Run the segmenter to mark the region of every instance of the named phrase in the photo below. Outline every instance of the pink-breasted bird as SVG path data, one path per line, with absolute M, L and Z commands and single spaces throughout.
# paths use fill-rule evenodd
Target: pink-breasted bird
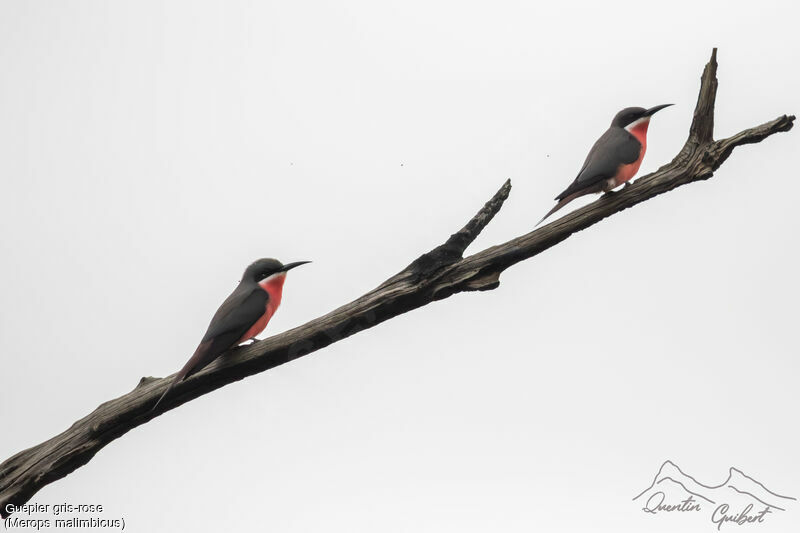
M 629 181 L 638 171 L 646 151 L 648 126 L 652 115 L 671 104 L 664 104 L 647 109 L 636 107 L 625 108 L 615 116 L 609 128 L 593 145 L 578 175 L 569 187 L 555 198 L 558 203 L 536 224 L 538 225 L 554 213 L 576 198 L 587 194 L 605 192 Z
M 286 264 L 271 258 L 264 258 L 256 261 L 247 267 L 239 284 L 218 309 L 213 317 L 205 334 L 193 355 L 175 377 L 169 386 L 153 407 L 154 410 L 176 384 L 199 371 L 229 349 L 245 341 L 252 339 L 262 332 L 281 303 L 283 287 L 287 271 L 310 261 L 303 261 Z

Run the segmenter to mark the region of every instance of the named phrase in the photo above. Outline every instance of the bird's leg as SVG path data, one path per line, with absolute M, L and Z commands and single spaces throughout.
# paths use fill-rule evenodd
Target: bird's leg
M 623 190 L 627 189 L 632 184 L 628 181 L 626 181 L 623 186 Z
M 255 337 L 255 336 L 250 338 L 241 340 L 236 344 L 233 347 L 249 346 L 253 344 L 259 340 Z
M 599 192 L 603 193 L 601 197 L 607 197 L 611 198 L 615 194 L 613 190 L 616 186 L 613 180 L 608 180 L 599 185 Z

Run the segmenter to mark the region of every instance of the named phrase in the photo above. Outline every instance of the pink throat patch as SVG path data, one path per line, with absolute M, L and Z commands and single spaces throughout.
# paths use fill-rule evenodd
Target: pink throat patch
M 282 297 L 282 291 L 286 275 L 284 273 L 268 278 L 259 283 L 259 286 L 269 294 L 269 298 L 267 302 L 264 314 L 258 320 L 243 336 L 238 342 L 241 343 L 258 335 L 264 330 L 280 304 Z
M 268 293 L 270 297 L 267 307 L 273 304 L 275 310 L 280 304 L 282 296 L 282 291 L 286 276 L 285 272 L 266 279 L 259 283 L 260 287 Z
M 647 145 L 646 137 L 649 124 L 649 118 L 628 131 L 641 143 L 641 147 L 638 159 L 630 164 L 620 166 L 615 177 L 610 179 L 608 184 L 606 190 L 612 189 L 632 179 L 638 171 L 646 151 Z
M 646 138 L 650 120 L 648 119 L 639 124 L 630 130 L 630 132 L 642 145 L 642 152 L 646 151 Z

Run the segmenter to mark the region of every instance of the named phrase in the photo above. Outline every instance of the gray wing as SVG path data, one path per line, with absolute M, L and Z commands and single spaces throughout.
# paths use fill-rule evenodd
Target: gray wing
M 230 342 L 236 342 L 265 313 L 267 302 L 269 298 L 268 294 L 257 286 L 249 287 L 244 287 L 240 285 L 223 303 L 212 318 L 207 331 L 201 342 L 205 342 L 232 333 L 240 332 L 238 337 Z
M 257 287 L 246 287 L 239 286 L 223 303 L 213 317 L 207 331 L 195 353 L 181 371 L 183 379 L 199 371 L 227 350 L 235 345 L 264 314 L 269 297 L 266 292 Z
M 571 185 L 558 196 L 555 200 L 561 200 L 573 193 L 599 184 L 617 174 L 620 165 L 633 163 L 638 159 L 641 149 L 641 145 L 635 137 L 623 129 L 619 128 L 609 128 L 595 143 L 591 149 L 578 175 Z
M 266 304 L 269 298 L 268 294 L 257 286 L 245 285 L 240 284 L 223 303 L 213 317 L 205 335 L 192 356 L 178 373 L 151 410 L 155 410 L 161 402 L 177 383 L 198 372 L 239 341 L 266 311 Z

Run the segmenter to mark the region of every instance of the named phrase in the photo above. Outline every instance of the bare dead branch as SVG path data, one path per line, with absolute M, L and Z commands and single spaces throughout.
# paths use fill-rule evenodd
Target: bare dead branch
M 717 87 L 716 70 L 716 52 L 715 48 L 701 78 L 701 87 L 688 139 L 678 155 L 669 163 L 622 191 L 604 195 L 594 202 L 532 232 L 464 258 L 462 254 L 497 213 L 510 193 L 511 185 L 508 180 L 487 204 L 459 231 L 438 247 L 422 256 L 378 287 L 352 302 L 296 328 L 245 347 L 236 348 L 193 377 L 177 385 L 156 412 L 149 409 L 169 384 L 170 378 L 142 378 L 133 391 L 103 404 L 59 435 L 17 454 L 0 464 L 0 515 L 8 516 L 7 504 L 22 505 L 42 487 L 67 475 L 86 463 L 107 444 L 164 412 L 228 384 L 303 356 L 398 315 L 460 292 L 492 289 L 498 286 L 500 274 L 511 265 L 534 256 L 607 217 L 685 184 L 710 178 L 737 146 L 758 142 L 775 133 L 791 130 L 795 117 L 785 115 L 722 140 L 713 141 L 714 106 Z

